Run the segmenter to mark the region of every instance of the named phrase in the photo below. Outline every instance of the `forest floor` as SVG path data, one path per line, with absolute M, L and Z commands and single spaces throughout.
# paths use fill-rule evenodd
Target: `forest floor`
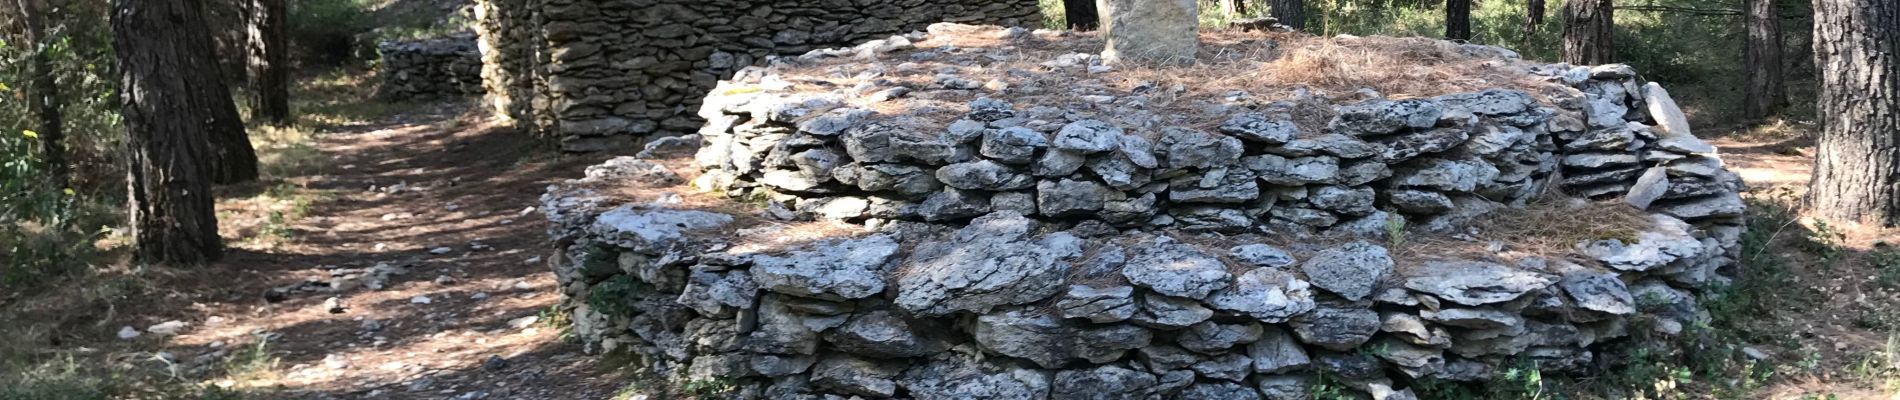
M 368 100 L 366 77 L 345 72 L 305 82 L 298 127 L 253 131 L 267 176 L 258 183 L 220 188 L 219 217 L 230 248 L 225 261 L 197 268 L 137 267 L 118 262 L 29 291 L 0 295 L 0 400 L 122 398 L 373 399 L 640 399 L 632 376 L 565 340 L 564 317 L 552 311 L 560 292 L 546 265 L 545 220 L 535 208 L 543 189 L 613 155 L 561 155 L 534 138 L 489 118 L 470 99 L 396 104 Z M 1737 281 L 1764 289 L 1742 306 L 1708 304 L 1743 316 L 1742 332 L 1724 332 L 1716 347 L 1756 349 L 1767 357 L 1740 368 L 1657 360 L 1661 372 L 1625 380 L 1581 376 L 1577 382 L 1616 382 L 1623 394 L 1657 388 L 1649 398 L 1894 398 L 1900 378 L 1900 256 L 1878 242 L 1892 239 L 1891 232 L 1828 226 L 1799 218 L 1797 203 L 1813 150 L 1800 125 L 1714 135 L 1731 167 L 1750 183 L 1754 217 L 1768 221 L 1765 264 L 1750 266 Z M 1555 388 L 1561 399 L 1599 397 Z M 140 335 L 122 339 L 127 328 Z
M 580 170 L 612 155 L 561 156 L 533 137 L 495 122 L 468 100 L 389 104 L 366 100 L 361 77 L 334 76 L 303 89 L 318 100 L 301 106 L 303 122 L 297 128 L 252 130 L 267 175 L 257 183 L 219 188 L 218 215 L 228 248 L 222 262 L 189 269 L 116 267 L 48 285 L 51 290 L 1 296 L 0 355 L 23 355 L 44 361 L 33 371 L 4 371 L 9 364 L 0 363 L 0 373 L 41 377 L 44 393 L 0 391 L 0 398 L 116 398 L 130 392 L 142 398 L 376 399 L 605 399 L 630 382 L 564 340 L 564 317 L 552 311 L 560 292 L 546 265 L 545 218 L 537 211 L 538 197 L 550 183 L 580 176 Z M 132 387 L 111 381 L 143 382 Z

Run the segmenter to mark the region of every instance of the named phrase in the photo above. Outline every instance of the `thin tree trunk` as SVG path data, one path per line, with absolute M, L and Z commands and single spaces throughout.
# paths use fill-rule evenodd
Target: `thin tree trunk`
M 1288 26 L 1295 30 L 1305 30 L 1303 7 L 1303 0 L 1271 0 L 1270 6 L 1273 17 L 1281 24 Z
M 1808 199 L 1810 207 L 1818 216 L 1838 221 L 1850 221 L 1890 227 L 1900 226 L 1900 133 L 1900 77 L 1900 3 L 1889 0 L 1816 0 L 1814 4 L 1813 40 L 1819 75 L 1820 92 L 1816 102 L 1822 126 Z
M 290 113 L 288 87 L 288 76 L 285 10 L 284 0 L 251 0 L 248 18 L 248 54 L 247 61 L 250 96 L 249 101 L 254 119 L 264 121 L 272 125 L 283 126 L 290 122 Z
M 1246 12 L 1246 7 L 1245 0 L 1221 0 L 1223 11 L 1226 15 L 1232 18 L 1237 18 L 1243 16 Z
M 1063 0 L 1065 18 L 1069 29 L 1075 31 L 1092 31 L 1099 28 L 1100 20 L 1094 0 Z
M 1529 44 L 1543 22 L 1546 14 L 1546 0 L 1528 0 L 1526 18 L 1522 30 L 1523 37 L 1521 43 L 1525 49 L 1528 49 Z
M 63 104 L 53 66 L 46 50 L 53 41 L 47 35 L 44 22 L 46 18 L 45 13 L 38 0 L 18 0 L 17 3 L 25 30 L 26 43 L 32 48 L 29 63 L 31 79 L 28 80 L 27 97 L 28 108 L 38 121 L 37 131 L 45 163 L 48 169 L 48 183 L 55 188 L 66 188 L 69 184 L 69 167 L 64 146 Z
M 1564 6 L 1564 42 L 1562 58 L 1565 63 L 1581 65 L 1594 65 L 1614 62 L 1614 49 L 1612 41 L 1613 23 L 1613 0 L 1567 0 Z
M 1446 0 L 1446 27 L 1445 38 L 1452 40 L 1469 41 L 1471 37 L 1470 16 L 1471 0 Z
M 1744 117 L 1750 120 L 1760 120 L 1776 114 L 1785 104 L 1782 64 L 1782 55 L 1779 16 L 1772 0 L 1745 0 L 1747 37 L 1744 54 L 1745 82 Z
M 220 123 L 227 117 L 214 109 L 232 110 L 230 95 L 224 90 L 198 0 L 112 0 L 111 22 L 117 63 L 121 77 L 121 111 L 127 132 L 128 184 L 128 210 L 136 257 L 144 263 L 198 263 L 217 260 L 222 254 L 211 190 L 212 141 Z M 208 91 L 194 86 L 208 82 L 217 84 Z

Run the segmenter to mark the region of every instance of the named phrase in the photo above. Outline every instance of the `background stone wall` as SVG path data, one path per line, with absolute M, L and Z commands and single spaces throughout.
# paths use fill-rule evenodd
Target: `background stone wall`
M 475 34 L 470 31 L 441 37 L 415 40 L 387 41 L 378 44 L 383 83 L 379 90 L 382 95 L 394 99 L 401 99 L 460 96 L 485 93 L 482 73 L 484 69 Z
M 1039 24 L 1040 13 L 1035 0 L 800 0 L 753 1 L 717 0 L 481 0 L 478 5 L 486 82 L 496 110 L 524 122 L 540 134 L 560 138 L 565 151 L 592 151 L 628 147 L 645 137 L 692 133 L 703 121 L 693 115 L 705 93 L 732 72 L 775 55 L 794 54 L 922 29 L 930 23 L 944 21 L 1010 25 Z

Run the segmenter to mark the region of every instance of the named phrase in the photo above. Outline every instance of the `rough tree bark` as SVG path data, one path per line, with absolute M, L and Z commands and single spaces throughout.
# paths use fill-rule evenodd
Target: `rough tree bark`
M 1297 30 L 1305 30 L 1303 7 L 1303 0 L 1271 0 L 1270 6 L 1272 15 L 1279 23 Z
M 290 109 L 289 104 L 285 0 L 251 0 L 247 20 L 248 53 L 247 62 L 250 95 L 249 102 L 255 119 L 277 126 L 283 126 L 290 122 Z
M 1445 0 L 1446 30 L 1445 35 L 1446 39 L 1455 40 L 1469 41 L 1472 35 L 1470 24 L 1470 10 L 1473 0 Z
M 1220 3 L 1225 14 L 1230 17 L 1237 18 L 1245 14 L 1246 12 L 1246 4 L 1245 0 L 1221 0 Z
M 1744 117 L 1750 120 L 1760 120 L 1776 114 L 1786 104 L 1782 68 L 1782 55 L 1779 16 L 1773 0 L 1745 0 L 1746 29 L 1747 35 L 1744 53 L 1745 82 Z
M 1098 29 L 1100 23 L 1094 0 L 1063 0 L 1065 18 L 1069 29 L 1075 31 L 1092 31 Z
M 1614 62 L 1614 49 L 1612 41 L 1613 23 L 1613 0 L 1566 0 L 1563 10 L 1563 43 L 1562 61 L 1572 64 L 1583 65 L 1594 65 Z
M 201 120 L 210 137 L 211 178 L 214 183 L 225 184 L 255 180 L 258 175 L 257 159 L 234 103 L 223 73 L 218 73 L 221 59 L 208 27 L 202 18 L 202 1 L 191 7 L 199 18 L 190 23 L 181 23 L 181 28 L 190 31 L 181 34 L 180 41 L 197 41 L 178 50 L 205 60 L 188 62 L 202 65 L 209 73 L 195 73 L 181 70 L 177 73 L 187 82 L 185 93 L 204 107 Z
M 1528 0 L 1527 4 L 1526 17 L 1525 22 L 1522 28 L 1522 36 L 1521 42 L 1527 48 L 1538 29 L 1543 23 L 1546 12 L 1546 0 Z
M 111 17 L 115 54 L 120 76 L 122 121 L 128 133 L 127 143 L 129 197 L 127 205 L 136 256 L 141 262 L 190 264 L 217 260 L 222 254 L 211 189 L 212 140 L 217 128 L 213 123 L 228 118 L 214 109 L 232 109 L 230 96 L 223 90 L 216 61 L 212 56 L 211 41 L 197 0 L 112 0 Z M 207 82 L 216 83 L 212 91 L 194 87 Z
M 24 27 L 26 44 L 32 47 L 28 68 L 31 78 L 28 82 L 26 93 L 28 108 L 38 121 L 37 132 L 41 144 L 42 154 L 48 169 L 48 183 L 55 188 L 66 188 L 69 184 L 69 168 L 64 145 L 64 129 L 61 97 L 52 62 L 45 50 L 52 41 L 47 35 L 45 24 L 47 9 L 42 7 L 39 0 L 18 0 L 17 4 Z
M 1818 216 L 1838 221 L 1850 221 L 1889 227 L 1900 226 L 1900 133 L 1900 77 L 1900 2 L 1888 0 L 1816 0 L 1814 4 L 1813 45 L 1821 84 L 1816 108 L 1822 124 L 1808 200 L 1809 206 Z

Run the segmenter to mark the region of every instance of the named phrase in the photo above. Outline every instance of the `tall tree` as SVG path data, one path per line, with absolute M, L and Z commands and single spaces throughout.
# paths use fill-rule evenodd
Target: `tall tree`
M 1521 30 L 1523 37 L 1521 41 L 1526 48 L 1527 48 L 1539 27 L 1543 23 L 1546 12 L 1546 0 L 1528 0 L 1527 5 L 1525 22 Z
M 1445 39 L 1467 41 L 1471 40 L 1470 11 L 1472 0 L 1445 0 L 1446 10 L 1446 30 Z
M 1270 5 L 1272 15 L 1279 23 L 1287 26 L 1295 30 L 1305 30 L 1305 20 L 1303 11 L 1303 0 L 1271 0 Z
M 1572 64 L 1583 65 L 1604 64 L 1614 62 L 1614 49 L 1612 41 L 1613 23 L 1613 0 L 1566 0 L 1563 10 L 1563 44 L 1562 61 Z
M 114 50 L 120 77 L 122 122 L 128 133 L 127 146 L 129 193 L 127 206 L 137 259 L 155 263 L 198 263 L 220 259 L 222 250 L 214 208 L 210 172 L 217 124 L 228 118 L 220 109 L 235 115 L 229 94 L 224 90 L 198 0 L 112 0 L 111 19 Z M 198 86 L 213 85 L 207 90 Z
M 55 40 L 49 36 L 45 25 L 47 8 L 42 5 L 40 0 L 17 0 L 18 11 L 24 27 L 26 44 L 32 48 L 28 63 L 30 78 L 27 89 L 27 102 L 29 110 L 37 120 L 37 133 L 48 170 L 48 181 L 54 188 L 65 188 L 69 183 L 68 163 L 64 146 L 64 122 L 62 114 L 62 102 L 53 63 L 48 52 Z
M 250 96 L 249 101 L 255 119 L 279 126 L 287 124 L 290 119 L 288 84 L 287 29 L 284 0 L 251 0 L 247 20 L 248 54 L 247 63 Z
M 1820 84 L 1817 113 L 1822 123 L 1808 201 L 1814 212 L 1820 216 L 1838 221 L 1852 221 L 1891 227 L 1900 225 L 1900 133 L 1900 77 L 1900 2 L 1889 0 L 1815 0 L 1814 4 L 1813 44 Z
M 1747 36 L 1744 52 L 1745 83 L 1744 88 L 1744 117 L 1750 120 L 1764 119 L 1778 112 L 1786 104 L 1782 70 L 1781 32 L 1778 13 L 1773 0 L 1744 0 Z
M 1095 0 L 1063 0 L 1065 18 L 1069 29 L 1075 31 L 1092 31 L 1099 28 L 1100 20 L 1097 10 Z
M 1225 14 L 1226 15 L 1231 18 L 1237 18 L 1243 16 L 1246 12 L 1246 0 L 1219 0 Z

